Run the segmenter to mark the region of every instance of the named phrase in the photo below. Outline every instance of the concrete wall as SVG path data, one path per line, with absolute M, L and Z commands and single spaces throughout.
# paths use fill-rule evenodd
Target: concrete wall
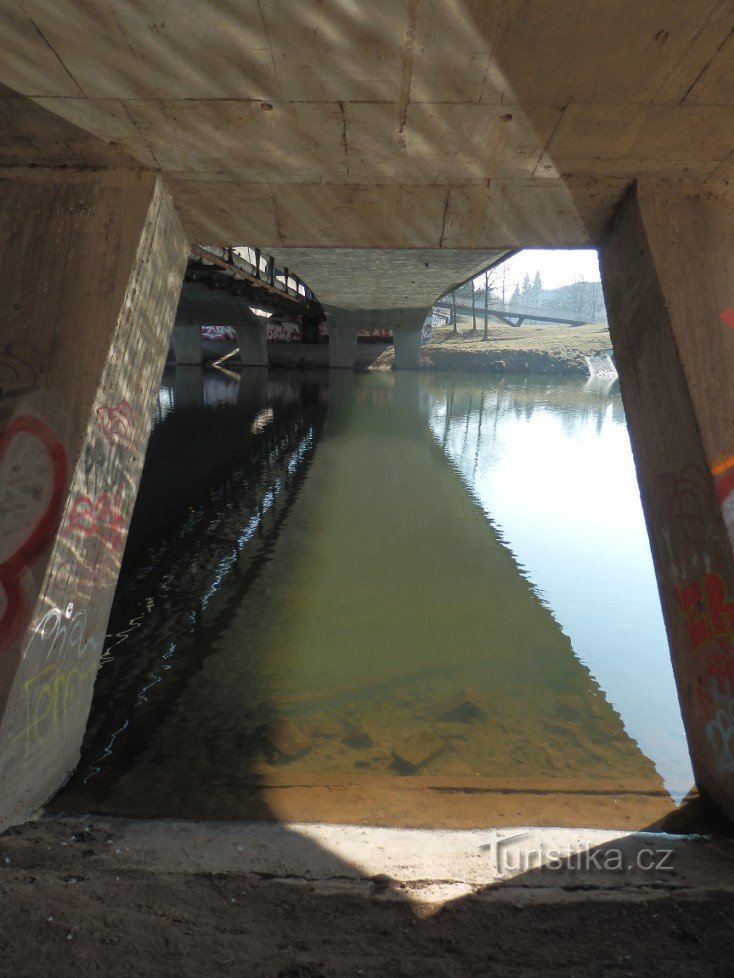
M 93 173 L 18 171 L 5 174 L 0 212 L 0 260 L 4 273 L 3 317 L 0 323 L 0 770 L 0 829 L 37 808 L 65 779 L 77 761 L 128 526 L 140 476 L 159 380 L 166 355 L 188 248 L 164 186 L 154 174 L 119 172 Z
M 643 184 L 629 194 L 601 251 L 603 279 L 612 337 L 669 640 L 681 707 L 697 784 L 734 818 L 734 518 L 734 196 Z

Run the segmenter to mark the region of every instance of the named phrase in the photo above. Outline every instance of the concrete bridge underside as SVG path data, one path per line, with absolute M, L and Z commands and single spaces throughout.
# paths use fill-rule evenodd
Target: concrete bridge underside
M 397 315 L 397 336 L 415 337 L 420 314 L 447 286 L 517 246 L 599 246 L 605 295 L 686 729 L 698 785 L 734 818 L 734 202 L 730 185 L 734 172 L 734 15 L 723 0 L 548 4 L 545 0 L 378 0 L 368 5 L 336 0 L 304 5 L 277 0 L 229 0 L 225 3 L 10 0 L 0 14 L 0 261 L 4 274 L 4 313 L 0 334 L 0 827 L 27 816 L 61 784 L 76 762 L 146 445 L 156 389 L 169 342 L 190 244 L 257 246 L 281 255 L 331 310 L 336 362 L 349 363 L 353 323 L 374 324 Z M 415 347 L 401 339 L 403 365 L 415 360 Z
M 417 368 L 419 364 L 420 330 L 434 302 L 446 292 L 505 257 L 507 251 L 445 249 L 275 248 L 272 253 L 282 265 L 298 269 L 320 300 L 328 319 L 330 333 L 340 332 L 338 352 L 330 349 L 332 366 L 352 366 L 357 329 L 387 329 L 393 331 L 396 367 Z

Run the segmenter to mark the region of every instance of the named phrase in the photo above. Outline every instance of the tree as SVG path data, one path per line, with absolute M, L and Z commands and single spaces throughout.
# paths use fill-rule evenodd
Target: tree
M 507 263 L 503 262 L 500 266 L 501 302 L 503 307 L 506 307 L 507 301 Z
M 527 302 L 530 300 L 532 292 L 532 286 L 530 280 L 529 275 L 526 271 L 523 281 L 521 289 L 521 297 L 523 302 Z
M 596 322 L 598 313 L 601 313 L 606 319 L 606 313 L 603 296 L 603 292 L 601 282 L 590 283 L 589 294 L 589 322 Z
M 584 310 L 586 302 L 586 288 L 588 283 L 584 280 L 581 280 L 577 277 L 569 287 L 571 310 L 574 317 L 580 320 L 584 318 Z
M 496 292 L 493 281 L 494 276 L 492 270 L 487 269 L 484 274 L 484 319 L 483 340 L 487 342 L 488 336 L 488 309 L 490 298 L 496 300 Z
M 542 291 L 542 283 L 539 270 L 536 270 L 536 272 L 532 288 L 532 296 L 534 304 L 539 305 Z

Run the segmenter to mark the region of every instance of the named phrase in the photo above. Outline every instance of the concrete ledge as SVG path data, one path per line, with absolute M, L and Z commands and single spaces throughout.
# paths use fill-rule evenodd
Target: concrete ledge
M 515 899 L 521 891 L 524 899 L 585 899 L 613 894 L 639 896 L 651 891 L 734 890 L 734 840 L 714 840 L 701 836 L 626 831 L 530 827 L 459 831 L 433 831 L 300 823 L 148 821 L 90 817 L 86 819 L 46 819 L 12 830 L 0 838 L 0 865 L 26 869 L 52 868 L 59 872 L 143 872 L 157 874 L 235 874 L 264 880 L 306 884 L 325 893 L 348 890 L 373 896 L 437 905 L 471 894 L 490 899 Z
M 126 978 L 133 974 L 220 975 L 251 974 L 267 977 L 341 978 L 360 975 L 451 976 L 468 975 L 588 977 L 592 975 L 666 976 L 729 975 L 734 948 L 729 922 L 734 909 L 731 842 L 639 834 L 621 842 L 619 833 L 542 830 L 544 840 L 568 846 L 624 847 L 628 857 L 643 849 L 673 848 L 675 872 L 664 879 L 597 873 L 593 880 L 555 870 L 546 882 L 539 871 L 499 880 L 486 846 L 500 841 L 494 832 L 417 832 L 350 826 L 145 822 L 96 819 L 33 822 L 0 837 L 0 890 L 3 896 L 0 936 L 4 974 L 73 978 L 94 973 Z

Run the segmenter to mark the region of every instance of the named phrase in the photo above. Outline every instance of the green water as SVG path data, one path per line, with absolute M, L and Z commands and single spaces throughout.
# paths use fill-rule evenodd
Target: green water
M 579 381 L 430 374 L 247 372 L 238 378 L 180 369 L 165 379 L 80 767 L 60 804 L 164 815 L 237 817 L 239 800 L 264 786 L 384 784 L 386 779 L 446 786 L 466 785 L 633 784 L 679 799 L 692 784 L 619 393 Z

